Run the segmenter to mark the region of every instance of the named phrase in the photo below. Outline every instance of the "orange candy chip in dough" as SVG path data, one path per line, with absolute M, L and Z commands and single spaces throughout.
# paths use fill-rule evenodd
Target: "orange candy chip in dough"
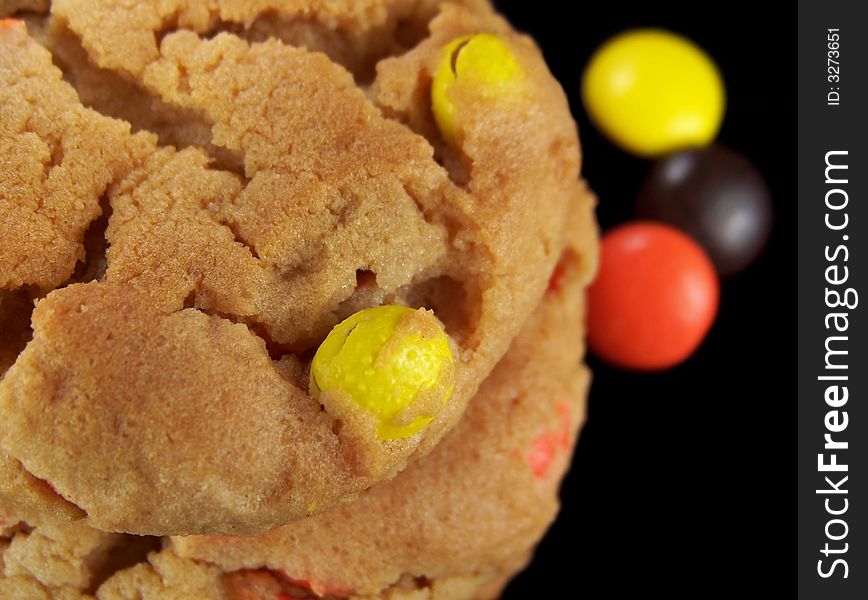
M 331 595 L 340 597 L 349 596 L 353 593 L 348 590 L 333 587 L 324 583 L 301 578 L 296 578 L 290 577 L 282 568 L 272 571 L 277 578 L 297 587 L 308 589 L 319 596 Z
M 301 600 L 309 596 L 303 590 L 307 590 L 319 597 L 326 596 L 331 596 L 343 598 L 351 596 L 353 592 L 316 581 L 300 578 L 291 577 L 281 569 L 270 569 L 264 568 L 257 570 L 248 570 L 236 571 L 228 575 L 227 582 L 232 600 Z M 297 588 L 295 595 L 291 588 Z
M 527 461 L 535 477 L 544 478 L 547 474 L 550 466 L 559 453 L 570 450 L 570 428 L 571 422 L 569 409 L 566 403 L 557 404 L 557 411 L 561 419 L 561 426 L 558 430 L 541 433 L 533 440 Z

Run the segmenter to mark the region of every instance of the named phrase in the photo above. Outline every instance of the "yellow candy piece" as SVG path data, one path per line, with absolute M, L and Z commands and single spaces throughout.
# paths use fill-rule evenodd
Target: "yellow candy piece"
M 627 32 L 614 37 L 596 51 L 585 71 L 582 84 L 583 101 L 591 118 L 613 141 L 632 153 L 647 157 L 657 156 L 684 148 L 706 146 L 716 137 L 723 117 L 725 102 L 725 89 L 720 73 L 710 58 L 697 46 L 683 37 L 661 30 L 646 29 Z
M 311 392 L 323 401 L 342 403 L 339 409 L 361 409 L 373 415 L 378 422 L 377 435 L 382 440 L 400 439 L 417 433 L 430 422 L 452 393 L 454 386 L 454 359 L 445 332 L 431 312 L 399 306 L 381 306 L 357 312 L 333 328 L 314 356 L 311 369 Z
M 518 90 L 523 79 L 523 71 L 506 43 L 493 34 L 482 33 L 455 39 L 445 47 L 439 64 L 433 78 L 431 90 L 432 110 L 437 124 L 445 139 L 450 143 L 458 143 L 461 114 L 461 96 L 465 94 L 474 95 L 487 99 L 495 99 L 513 94 Z

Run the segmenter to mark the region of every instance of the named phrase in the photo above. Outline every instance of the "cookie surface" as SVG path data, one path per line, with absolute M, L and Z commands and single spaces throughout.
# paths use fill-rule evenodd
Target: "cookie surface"
M 495 598 L 511 576 L 528 561 L 531 550 L 553 519 L 557 509 L 557 490 L 585 413 L 587 369 L 579 365 L 583 349 L 583 284 L 594 264 L 581 261 L 594 237 L 593 231 L 574 223 L 585 240 L 567 250 L 547 295 L 471 402 L 461 422 L 432 452 L 389 481 L 360 495 L 354 502 L 257 537 L 190 536 L 158 540 L 98 532 L 79 524 L 24 529 L 13 515 L 7 515 L 0 562 L 5 564 L 0 589 L 9 594 L 36 589 L 46 597 L 96 597 L 100 600 L 186 598 L 249 600 L 333 598 L 412 600 Z M 111 556 L 123 556 L 126 563 L 107 560 Z M 55 556 L 47 565 L 38 556 Z
M 0 494 L 34 510 L 80 518 L 98 529 L 145 534 L 256 534 L 332 507 L 385 480 L 430 452 L 451 428 L 540 299 L 565 243 L 567 212 L 575 209 L 583 226 L 592 224 L 591 203 L 580 201 L 578 140 L 565 98 L 530 40 L 515 34 L 485 3 L 387 2 L 203 2 L 130 3 L 55 1 L 50 18 L 28 17 L 28 28 L 5 20 L 0 31 L 3 112 L 0 127 L 0 227 L 12 235 L 0 237 L 0 320 L 14 332 L 0 343 L 0 407 Z M 333 325 L 359 310 L 384 303 L 430 308 L 445 327 L 455 353 L 454 394 L 424 429 L 400 440 L 381 441 L 350 419 L 338 419 L 308 393 L 310 357 Z M 444 48 L 452 39 L 483 30 L 501 37 L 527 76 L 523 92 L 505 104 L 468 98 L 459 146 L 439 136 L 427 92 Z

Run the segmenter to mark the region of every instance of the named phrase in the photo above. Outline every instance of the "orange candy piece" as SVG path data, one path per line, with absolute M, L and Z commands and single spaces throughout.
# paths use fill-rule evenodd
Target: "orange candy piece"
M 568 407 L 565 403 L 557 404 L 557 411 L 561 419 L 560 428 L 556 431 L 550 431 L 539 434 L 532 442 L 527 461 L 535 478 L 542 479 L 547 475 L 550 466 L 560 452 L 568 451 L 570 447 L 570 431 L 571 421 Z
M 258 570 L 243 570 L 230 573 L 227 578 L 227 585 L 230 591 L 230 597 L 239 600 L 301 600 L 309 595 L 298 596 L 284 590 L 287 583 L 295 587 L 308 590 L 312 589 L 308 581 L 290 578 L 281 570 L 260 569 Z
M 565 263 L 559 262 L 555 267 L 550 278 L 547 289 L 547 293 L 559 293 L 562 289 L 566 279 L 567 269 Z
M 719 284 L 716 272 L 710 260 L 698 244 L 685 234 L 667 225 L 640 221 L 619 226 L 605 235 L 602 241 L 599 274 L 589 290 L 589 343 L 592 351 L 603 361 L 625 368 L 648 371 L 667 369 L 687 359 L 703 341 L 717 314 L 719 299 Z
M 271 571 L 278 579 L 299 588 L 310 590 L 318 596 L 332 595 L 341 597 L 353 595 L 351 591 L 340 588 L 334 587 L 328 584 L 301 578 L 296 578 L 289 576 L 283 569 L 277 569 Z

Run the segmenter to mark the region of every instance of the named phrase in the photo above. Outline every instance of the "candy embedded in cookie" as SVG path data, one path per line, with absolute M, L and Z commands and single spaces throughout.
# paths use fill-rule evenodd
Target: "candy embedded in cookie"
M 509 45 L 495 34 L 483 33 L 456 38 L 443 49 L 442 58 L 433 79 L 431 88 L 432 108 L 435 119 L 445 139 L 451 143 L 457 143 L 460 135 L 462 112 L 462 107 L 473 99 L 482 99 L 486 101 L 508 101 L 511 96 L 520 93 L 524 79 L 522 69 L 510 49 Z
M 360 409 L 375 419 L 377 438 L 385 440 L 405 438 L 422 430 L 434 417 L 454 390 L 454 358 L 446 335 L 433 313 L 399 306 L 381 306 L 360 311 L 337 325 L 318 349 L 312 363 L 311 390 L 314 397 L 319 399 L 334 416 L 344 415 L 350 422 L 356 421 L 353 413 Z
M 527 459 L 529 465 L 535 477 L 540 478 L 546 477 L 555 459 L 569 450 L 571 446 L 571 436 L 572 424 L 568 402 L 562 402 L 555 407 L 560 420 L 559 426 L 554 430 L 548 430 L 537 435 L 533 440 Z

